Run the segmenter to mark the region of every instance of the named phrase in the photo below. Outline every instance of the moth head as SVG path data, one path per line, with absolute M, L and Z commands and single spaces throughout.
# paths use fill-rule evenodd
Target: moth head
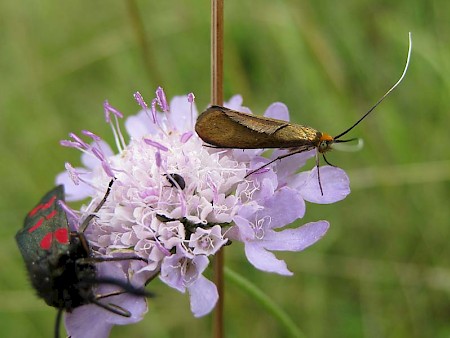
M 317 148 L 320 153 L 324 153 L 332 149 L 332 145 L 335 141 L 333 137 L 327 133 L 322 133 L 322 134 L 319 139 L 319 142 Z

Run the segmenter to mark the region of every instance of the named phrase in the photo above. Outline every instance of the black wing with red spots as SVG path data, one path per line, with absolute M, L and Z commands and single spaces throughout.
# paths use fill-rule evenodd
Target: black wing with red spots
M 149 296 L 146 292 L 120 280 L 106 276 L 98 277 L 96 268 L 93 259 L 97 262 L 125 259 L 118 257 L 95 257 L 83 232 L 70 232 L 66 216 L 58 201 L 64 201 L 64 186 L 58 186 L 45 195 L 37 205 L 26 216 L 24 226 L 16 235 L 16 240 L 25 262 L 30 280 L 39 297 L 43 298 L 48 305 L 58 308 L 58 313 L 55 325 L 55 337 L 59 337 L 59 329 L 61 318 L 61 313 L 65 310 L 69 312 L 82 305 L 93 303 L 110 312 L 123 317 L 130 317 L 132 313 L 118 305 L 100 301 L 105 295 L 96 295 L 94 291 L 96 284 L 112 284 L 124 289 L 121 293 L 129 293 L 141 296 Z M 109 194 L 112 180 L 105 195 L 95 211 L 101 208 Z M 85 226 L 81 225 L 80 228 L 86 228 L 93 216 L 87 216 Z M 126 259 L 139 259 L 139 257 L 131 257 Z
M 45 195 L 41 200 L 27 215 L 24 222 L 24 226 L 16 235 L 16 240 L 23 257 L 27 266 L 34 265 L 37 261 L 55 258 L 68 249 L 69 245 L 69 229 L 66 215 L 58 203 L 59 200 L 64 201 L 64 187 L 59 185 Z

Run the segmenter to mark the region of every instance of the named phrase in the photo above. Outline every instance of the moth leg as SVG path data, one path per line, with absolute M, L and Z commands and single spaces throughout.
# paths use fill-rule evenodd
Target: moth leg
M 91 250 L 86 237 L 84 234 L 85 233 L 75 232 L 70 232 L 70 238 L 78 238 L 79 241 L 81 245 L 86 253 L 88 256 Z M 81 262 L 85 259 L 83 258 L 81 258 L 77 260 L 79 261 L 77 262 L 83 263 Z
M 99 211 L 106 201 L 111 191 L 112 184 L 114 183 L 115 179 L 114 177 L 110 182 L 108 186 L 107 190 L 103 198 L 92 213 L 88 216 L 86 218 L 81 225 L 80 224 L 79 231 L 80 233 L 84 233 L 84 232 L 91 221 L 95 216 L 95 214 Z
M 108 311 L 121 316 L 126 317 L 131 317 L 131 313 L 127 310 L 115 304 L 110 303 L 106 304 L 103 303 L 97 300 L 99 299 L 97 297 L 93 299 L 92 298 L 91 302 L 96 305 Z
M 94 257 L 82 258 L 77 261 L 81 264 L 89 264 L 93 263 L 110 262 L 118 261 L 131 260 L 139 260 L 148 263 L 148 260 L 142 257 L 135 255 L 127 257 Z
M 322 155 L 325 162 L 329 165 L 333 167 L 337 167 L 337 166 L 330 163 L 326 158 L 324 152 Z
M 109 297 L 120 295 L 126 293 L 126 291 L 122 290 L 120 291 L 116 291 L 108 293 L 96 295 L 95 298 L 96 299 L 98 300 L 103 299 Z
M 62 314 L 64 310 L 63 308 L 59 308 L 57 314 L 55 322 L 54 335 L 55 338 L 59 338 L 60 337 L 59 332 L 60 334 L 60 327 L 62 316 Z
M 203 146 L 205 147 L 219 149 L 228 149 L 230 148 L 226 148 L 210 144 L 204 143 Z
M 316 163 L 318 179 L 318 182 L 321 194 L 323 197 L 323 190 L 320 178 L 320 159 L 318 151 L 316 154 Z
M 81 285 L 85 284 L 89 286 L 94 285 L 107 284 L 116 286 L 120 288 L 126 292 L 138 296 L 151 297 L 155 296 L 150 292 L 146 291 L 143 287 L 139 288 L 132 285 L 131 283 L 116 279 L 117 278 L 105 277 L 97 277 L 93 278 L 85 278 L 77 284 Z
M 295 150 L 283 155 L 281 155 L 272 160 L 265 164 L 253 170 L 246 174 L 245 178 L 264 168 L 277 161 L 295 154 L 300 153 L 311 149 L 308 147 L 300 147 L 302 148 L 295 149 Z

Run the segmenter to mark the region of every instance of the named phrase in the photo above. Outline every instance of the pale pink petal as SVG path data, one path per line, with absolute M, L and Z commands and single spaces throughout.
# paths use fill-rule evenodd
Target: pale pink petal
M 289 224 L 299 218 L 303 217 L 305 213 L 305 205 L 304 201 L 300 196 L 297 191 L 288 187 L 283 187 L 283 188 L 276 190 L 272 197 L 264 202 L 264 209 L 258 213 L 259 219 L 265 216 L 270 217 L 270 228 L 279 228 Z
M 279 102 L 275 102 L 270 105 L 266 110 L 264 114 L 265 117 L 273 118 L 286 121 L 289 121 L 290 117 L 289 116 L 289 111 L 287 107 L 284 103 Z
M 246 256 L 250 263 L 259 269 L 264 271 L 276 273 L 289 276 L 294 274 L 287 269 L 286 263 L 282 260 L 277 259 L 274 254 L 264 249 L 260 243 L 251 242 L 247 242 L 245 245 L 245 250 Z
M 210 313 L 215 306 L 217 302 L 218 298 L 218 292 L 215 284 L 206 278 L 204 276 L 200 275 L 196 282 L 188 288 L 190 296 L 190 300 L 191 310 L 195 317 L 200 317 Z
M 325 204 L 334 203 L 343 199 L 350 193 L 349 179 L 346 173 L 340 168 L 328 166 L 320 166 L 320 181 L 322 186 L 323 194 L 322 196 L 319 186 L 319 182 L 317 174 L 317 168 L 315 168 L 308 173 L 302 173 L 301 175 L 306 175 L 305 180 L 303 185 L 298 187 L 301 195 L 306 200 L 314 203 Z
M 318 221 L 309 223 L 294 229 L 288 229 L 281 231 L 266 231 L 262 245 L 268 250 L 297 251 L 301 251 L 315 243 L 325 235 L 329 227 L 329 223 L 326 221 Z
M 66 201 L 77 201 L 82 200 L 93 195 L 94 193 L 92 188 L 86 184 L 81 181 L 79 185 L 75 185 L 71 178 L 69 176 L 68 172 L 64 171 L 57 175 L 55 182 L 58 185 L 64 185 L 66 197 Z M 91 173 L 86 173 L 83 177 L 84 179 L 89 180 L 92 175 Z M 85 168 L 75 168 L 75 170 L 85 171 Z
M 188 95 L 184 96 L 177 96 L 172 99 L 170 105 L 170 112 L 168 117 L 172 125 L 176 130 L 181 131 L 191 130 L 191 129 L 195 123 L 198 113 L 195 104 L 191 104 L 188 100 Z M 192 112 L 190 111 L 192 106 Z

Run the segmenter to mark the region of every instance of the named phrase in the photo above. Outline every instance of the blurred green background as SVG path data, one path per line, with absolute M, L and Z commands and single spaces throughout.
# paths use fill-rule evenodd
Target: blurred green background
M 327 159 L 348 171 L 353 192 L 343 201 L 334 205 L 308 205 L 305 221 L 328 219 L 332 226 L 326 237 L 303 253 L 279 253 L 296 275 L 288 278 L 256 271 L 246 260 L 240 244 L 227 248 L 227 265 L 256 283 L 291 315 L 308 337 L 450 337 L 450 207 L 450 153 L 449 149 L 450 105 L 450 2 L 446 0 L 355 1 L 227 0 L 225 6 L 225 98 L 237 93 L 244 95 L 244 104 L 260 115 L 273 101 L 283 101 L 289 106 L 292 120 L 335 135 L 347 128 L 373 104 L 400 76 L 406 58 L 408 30 L 413 33 L 413 53 L 410 68 L 404 82 L 367 120 L 352 132 L 352 136 L 365 138 L 365 148 L 359 153 L 331 153 Z M 151 1 L 99 0 L 83 1 L 0 1 L 0 188 L 0 267 L 0 332 L 2 337 L 51 337 L 56 311 L 37 299 L 27 280 L 22 260 L 13 236 L 22 225 L 24 215 L 53 184 L 55 175 L 64 169 L 64 161 L 79 164 L 79 152 L 59 147 L 58 141 L 67 137 L 67 133 L 87 128 L 112 141 L 109 126 L 103 123 L 102 103 L 104 99 L 128 114 L 134 114 L 139 108 L 131 96 L 138 89 L 150 102 L 157 85 L 163 86 L 169 97 L 194 91 L 199 109 L 208 105 L 210 93 L 210 5 L 208 1 Z M 112 337 L 210 337 L 211 318 L 193 319 L 186 297 L 156 281 L 152 288 L 159 296 L 150 302 L 150 313 L 139 324 L 114 328 Z M 287 337 L 286 331 L 238 287 L 227 285 L 226 296 L 226 337 Z

